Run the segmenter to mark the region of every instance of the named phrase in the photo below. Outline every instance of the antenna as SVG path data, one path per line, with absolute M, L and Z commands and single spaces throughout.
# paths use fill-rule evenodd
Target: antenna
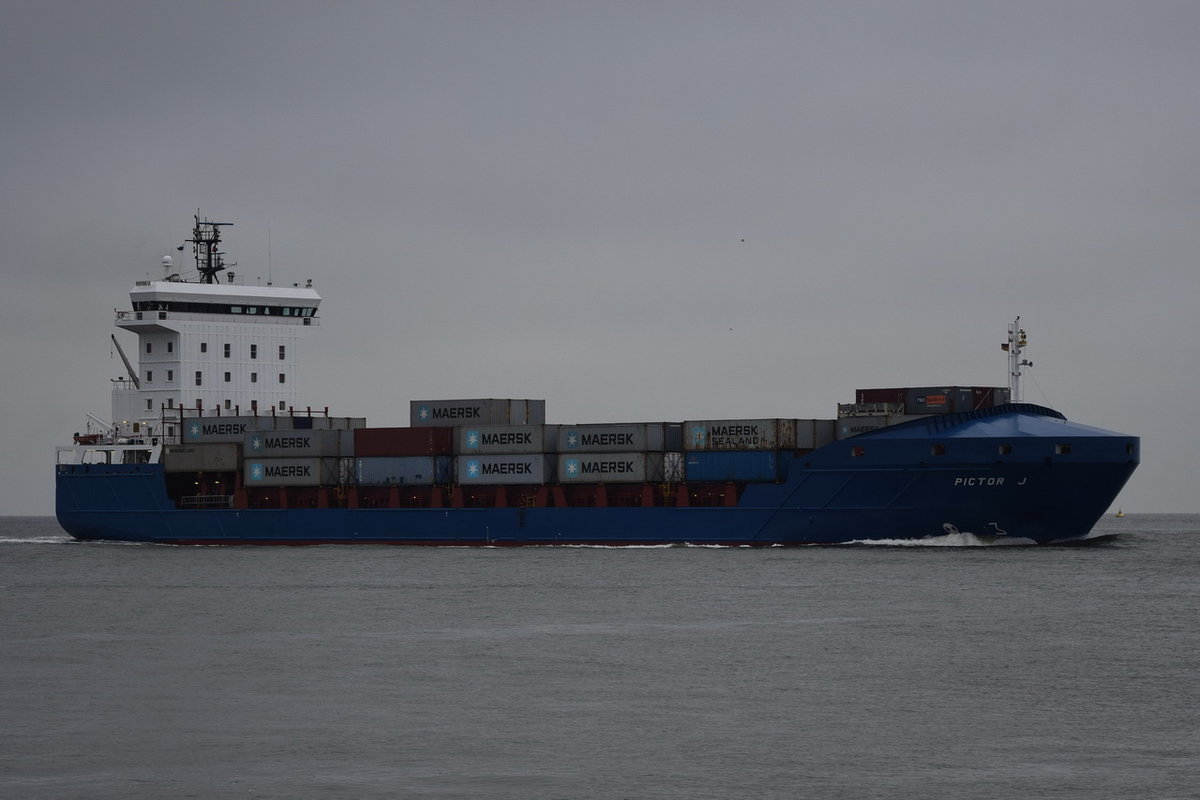
M 202 221 L 198 210 L 194 216 L 195 222 L 192 238 L 184 241 L 192 244 L 196 267 L 201 276 L 201 282 L 208 284 L 217 283 L 216 274 L 225 269 L 222 256 L 225 255 L 218 250 L 220 239 L 219 226 L 232 226 L 232 223 L 214 222 L 206 218 Z
M 1008 353 L 1009 363 L 1009 378 L 1010 402 L 1016 403 L 1020 401 L 1020 381 L 1022 373 L 1021 368 L 1034 366 L 1032 362 L 1020 357 L 1027 344 L 1026 331 L 1020 327 L 1020 317 L 1018 316 L 1008 327 L 1008 340 L 1000 345 L 1003 350 Z

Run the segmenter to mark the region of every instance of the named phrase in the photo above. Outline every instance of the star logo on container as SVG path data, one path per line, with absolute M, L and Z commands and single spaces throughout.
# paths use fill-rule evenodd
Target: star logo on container
M 480 442 L 480 436 L 478 431 L 472 430 L 465 431 L 465 446 L 469 449 L 478 449 Z
M 417 413 L 419 421 L 428 421 L 431 415 L 431 411 L 430 407 L 426 405 L 418 406 Z
M 578 459 L 567 459 L 565 462 L 565 472 L 568 477 L 576 477 L 579 473 L 580 467 L 580 463 Z
M 702 426 L 693 427 L 692 440 L 692 444 L 696 446 L 703 447 L 705 444 L 706 437 L 705 428 Z
M 480 462 L 476 460 L 467 461 L 466 468 L 466 477 L 471 478 L 478 478 L 481 470 Z
M 250 466 L 249 474 L 250 479 L 256 481 L 262 480 L 264 476 L 264 471 L 261 463 L 252 463 Z
M 570 449 L 578 448 L 579 444 L 579 432 L 575 430 L 571 430 L 566 433 L 566 447 Z
M 262 449 L 263 445 L 262 439 L 258 436 L 253 436 L 251 442 L 251 449 L 257 451 Z
M 189 436 L 195 438 L 199 438 L 201 431 L 201 425 L 197 422 L 193 422 L 189 428 Z

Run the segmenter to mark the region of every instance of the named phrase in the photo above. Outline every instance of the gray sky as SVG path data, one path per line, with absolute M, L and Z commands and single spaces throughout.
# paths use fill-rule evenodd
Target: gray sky
M 84 427 L 84 412 L 109 417 L 110 379 L 124 372 L 107 340 L 134 280 L 161 277 L 160 259 L 188 236 L 193 212 L 233 223 L 225 244 L 247 282 L 312 280 L 324 298 L 320 332 L 305 342 L 301 396 L 378 425 L 407 424 L 408 400 L 441 397 L 544 397 L 551 423 L 764 416 L 831 417 L 859 386 L 1006 385 L 1005 328 L 1018 313 L 1031 339 L 1024 399 L 1054 406 L 1076 421 L 1143 436 L 1143 463 L 1118 502 L 1128 511 L 1198 511 L 1200 276 L 1195 261 L 1200 248 L 1200 5 L 1192 2 L 638 2 L 7 2 L 0 37 L 0 235 L 3 241 L 0 346 L 4 365 L 0 515 L 53 513 L 53 448 Z

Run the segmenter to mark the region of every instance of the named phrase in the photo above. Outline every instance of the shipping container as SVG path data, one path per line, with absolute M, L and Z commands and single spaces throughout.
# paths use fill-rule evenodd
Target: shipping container
M 244 482 L 249 489 L 258 486 L 305 486 L 336 485 L 339 481 L 339 465 L 344 459 L 310 457 L 306 458 L 249 458 L 244 461 Z
M 450 456 L 384 456 L 382 457 L 360 457 L 355 460 L 356 470 L 356 482 L 360 485 L 447 485 L 452 482 L 453 460 Z
M 905 404 L 905 388 L 877 388 L 875 389 L 857 389 L 856 394 L 856 403 L 861 404 L 876 404 L 901 405 Z
M 780 478 L 778 453 L 774 450 L 744 451 L 693 451 L 685 454 L 684 468 L 686 480 L 690 482 L 721 481 L 775 481 Z
M 840 418 L 836 423 L 837 440 L 845 439 L 880 428 L 891 426 L 928 416 L 928 414 L 906 415 L 863 416 Z
M 237 471 L 241 465 L 240 445 L 232 443 L 215 443 L 213 444 L 196 444 L 164 445 L 163 450 L 163 467 L 165 472 L 206 472 Z
M 663 453 L 576 453 L 560 455 L 558 459 L 558 480 L 562 483 L 634 483 L 663 481 Z
M 183 442 L 208 443 L 243 443 L 249 433 L 263 431 L 324 430 L 351 430 L 365 426 L 365 418 L 290 416 L 279 416 L 262 415 L 258 416 L 218 416 L 188 417 L 183 420 L 181 437 Z
M 557 426 L 548 426 L 541 424 L 531 425 L 463 425 L 455 429 L 456 454 L 508 454 L 552 452 L 556 447 Z
M 526 399 L 458 399 L 452 400 L 410 401 L 410 424 L 414 427 L 437 425 L 521 425 L 545 423 L 545 401 Z
M 664 423 L 624 423 L 616 424 L 558 425 L 557 448 L 559 453 L 576 452 L 633 452 L 662 451 L 664 447 Z
M 795 421 L 791 419 L 769 419 L 746 419 L 687 421 L 683 422 L 684 438 L 684 450 L 745 450 L 792 449 L 796 447 Z
M 805 450 L 817 449 L 836 440 L 836 420 L 828 419 L 798 419 L 794 421 L 795 433 L 795 448 Z
M 664 450 L 674 452 L 678 452 L 684 450 L 683 423 L 662 422 L 664 433 Z
M 940 414 L 949 413 L 955 410 L 955 400 L 957 396 L 957 387 L 921 387 L 907 389 L 905 395 L 905 403 L 904 414 Z
M 354 455 L 354 432 L 345 430 L 288 430 L 284 431 L 257 431 L 246 435 L 244 446 L 246 458 L 279 457 L 302 457 L 306 456 L 327 457 L 348 457 Z
M 427 427 L 407 427 L 363 428 L 354 431 L 354 455 L 361 457 L 416 456 L 450 455 L 453 451 L 454 428 L 446 426 L 429 426 Z
M 455 474 L 457 482 L 461 484 L 544 484 L 555 468 L 554 457 L 541 454 L 513 454 L 509 455 L 458 455 L 455 460 Z
M 685 481 L 684 458 L 683 452 L 667 452 L 663 454 L 663 480 L 672 483 L 678 483 Z

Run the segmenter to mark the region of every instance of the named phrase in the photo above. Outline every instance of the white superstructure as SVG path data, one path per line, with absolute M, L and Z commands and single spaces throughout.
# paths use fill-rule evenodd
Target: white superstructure
M 174 274 L 161 281 L 138 281 L 130 292 L 131 310 L 117 310 L 115 326 L 138 336 L 131 353 L 113 336 L 131 374 L 113 381 L 112 419 L 117 437 L 158 438 L 165 442 L 177 440 L 180 408 L 209 415 L 285 413 L 297 403 L 298 340 L 318 325 L 317 311 L 321 299 L 310 283 L 285 287 L 237 285 L 215 281 L 217 273 L 224 269 L 219 250 L 219 224 L 197 218 L 192 243 L 200 279 L 186 282 Z

